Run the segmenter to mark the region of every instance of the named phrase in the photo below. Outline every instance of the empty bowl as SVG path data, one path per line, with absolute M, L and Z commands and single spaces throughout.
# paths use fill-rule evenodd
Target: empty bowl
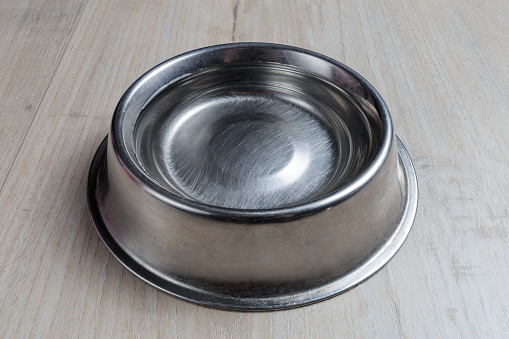
M 409 155 L 393 131 L 390 115 L 381 97 L 365 79 L 339 62 L 311 51 L 289 46 L 261 43 L 241 43 L 214 46 L 192 51 L 163 62 L 139 78 L 123 95 L 114 113 L 109 135 L 100 146 L 91 165 L 88 187 L 89 206 L 96 229 L 111 253 L 129 270 L 151 285 L 178 297 L 212 307 L 245 310 L 257 310 L 287 308 L 315 302 L 347 290 L 371 276 L 393 256 L 404 241 L 412 225 L 417 208 L 417 180 Z

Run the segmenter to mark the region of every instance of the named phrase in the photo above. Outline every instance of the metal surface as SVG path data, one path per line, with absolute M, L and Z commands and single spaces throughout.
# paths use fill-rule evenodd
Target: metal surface
M 385 264 L 402 244 L 413 222 L 417 205 L 417 183 L 410 159 L 400 141 L 396 143 L 389 114 L 380 96 L 362 77 L 338 62 L 318 54 L 289 46 L 250 43 L 215 46 L 187 53 L 169 60 L 146 73 L 125 93 L 116 109 L 107 145 L 101 146 L 92 165 L 89 181 L 89 203 L 96 228 L 110 250 L 124 265 L 147 282 L 174 295 L 209 306 L 252 310 L 294 307 L 332 296 L 364 280 Z
M 237 65 L 225 64 L 197 72 L 165 89 L 146 106 L 137 121 L 134 135 L 136 147 L 134 152 L 141 165 L 151 178 L 164 188 L 191 200 L 222 207 L 241 209 L 265 209 L 289 206 L 314 200 L 348 183 L 368 163 L 378 146 L 373 130 L 380 130 L 380 120 L 373 127 L 359 104 L 338 87 L 309 72 L 293 67 L 273 64 L 250 62 Z
M 137 276 L 154 287 L 185 300 L 212 307 L 242 310 L 265 310 L 282 309 L 305 305 L 328 298 L 345 291 L 364 281 L 384 266 L 394 255 L 404 242 L 411 228 L 417 208 L 418 194 L 416 176 L 410 158 L 401 141 L 397 140 L 399 155 L 399 175 L 405 193 L 401 218 L 391 233 L 381 245 L 368 256 L 365 261 L 360 263 L 345 274 L 329 281 L 319 282 L 309 289 L 299 289 L 297 284 L 292 293 L 279 293 L 278 286 L 271 286 L 272 295 L 266 292 L 256 295 L 256 290 L 253 296 L 245 297 L 250 286 L 246 283 L 236 282 L 225 283 L 214 292 L 210 292 L 206 282 L 202 282 L 195 285 L 187 285 L 168 275 L 164 275 L 145 264 L 136 260 L 132 255 L 124 250 L 113 237 L 103 219 L 99 207 L 96 194 L 100 188 L 97 184 L 104 180 L 106 151 L 106 138 L 99 148 L 92 164 L 88 183 L 89 207 L 97 231 L 102 240 L 112 254 L 128 269 Z M 182 260 L 181 257 L 173 260 Z M 341 222 L 338 217 L 337 223 Z

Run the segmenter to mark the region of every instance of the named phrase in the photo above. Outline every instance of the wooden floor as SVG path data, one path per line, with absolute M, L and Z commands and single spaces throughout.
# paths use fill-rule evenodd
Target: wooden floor
M 509 337 L 509 2 L 505 0 L 396 1 L 332 0 L 297 1 L 249 0 L 216 1 L 114 0 L 4 0 L 0 5 L 0 338 L 41 337 L 131 337 L 228 338 L 309 337 L 324 338 Z M 411 235 L 393 260 L 371 279 L 348 292 L 318 304 L 286 311 L 254 313 L 225 312 L 197 306 L 157 291 L 128 272 L 110 255 L 92 227 L 86 203 L 86 181 L 92 156 L 107 132 L 113 111 L 123 91 L 142 73 L 165 59 L 198 47 L 235 41 L 261 41 L 283 43 L 311 49 L 342 61 L 366 77 L 385 98 L 394 120 L 395 131 L 404 142 L 416 166 L 420 189 L 419 209 Z

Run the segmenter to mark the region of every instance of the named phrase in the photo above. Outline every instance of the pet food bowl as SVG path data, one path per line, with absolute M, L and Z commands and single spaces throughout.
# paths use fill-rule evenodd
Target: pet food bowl
M 151 285 L 178 297 L 212 307 L 245 310 L 289 308 L 318 301 L 349 289 L 375 273 L 396 253 L 409 232 L 416 213 L 418 196 L 416 176 L 409 155 L 393 131 L 390 115 L 381 97 L 365 79 L 341 63 L 317 53 L 289 46 L 260 43 L 242 43 L 207 47 L 175 57 L 153 68 L 135 82 L 122 97 L 115 111 L 109 135 L 100 146 L 91 166 L 88 185 L 89 206 L 96 229 L 109 250 L 126 268 Z

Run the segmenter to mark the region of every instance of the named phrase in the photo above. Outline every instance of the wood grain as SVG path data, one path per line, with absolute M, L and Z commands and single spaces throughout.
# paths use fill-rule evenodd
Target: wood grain
M 77 0 L 57 2 L 39 1 L 26 1 L 4 1 L 0 3 L 0 99 L 0 134 L 2 143 L 1 152 L 2 160 L 0 164 L 0 190 L 33 119 L 55 71 L 62 57 L 84 7 L 86 0 Z
M 509 195 L 509 141 L 506 113 L 509 102 L 509 20 L 509 3 L 499 0 L 490 2 L 466 0 L 410 2 L 334 1 L 198 1 L 107 1 L 92 0 L 86 1 L 54 1 L 45 7 L 35 1 L 0 5 L 0 113 L 1 143 L 0 182 L 5 181 L 0 191 L 0 337 L 209 337 L 213 338 L 320 337 L 509 337 L 509 216 L 508 207 Z M 112 112 L 123 91 L 142 73 L 167 58 L 198 47 L 234 41 L 262 41 L 284 43 L 311 49 L 342 61 L 364 75 L 384 96 L 393 117 L 396 131 L 409 150 L 416 167 L 420 188 L 419 211 L 410 237 L 392 261 L 371 279 L 346 293 L 318 304 L 286 311 L 262 313 L 244 313 L 213 310 L 187 303 L 155 290 L 129 273 L 108 253 L 93 230 L 86 204 L 85 187 L 89 163 L 102 138 L 107 134 Z

